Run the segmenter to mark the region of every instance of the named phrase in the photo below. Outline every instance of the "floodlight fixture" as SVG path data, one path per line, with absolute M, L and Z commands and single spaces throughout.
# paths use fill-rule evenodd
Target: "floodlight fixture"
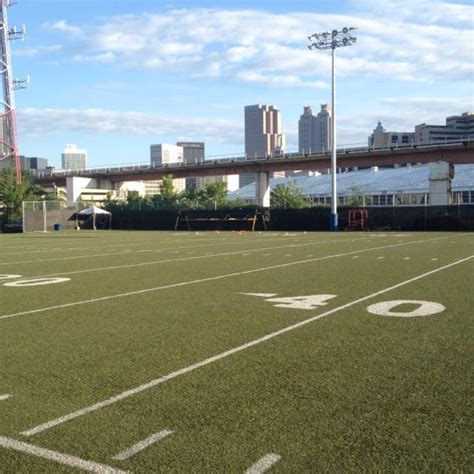
M 330 231 L 338 231 L 337 198 L 337 190 L 336 175 L 337 171 L 336 164 L 336 101 L 335 74 L 335 52 L 336 48 L 349 46 L 355 43 L 357 39 L 353 32 L 358 28 L 352 27 L 345 27 L 338 31 L 335 29 L 330 32 L 326 31 L 321 33 L 315 33 L 307 37 L 311 44 L 307 46 L 311 50 L 315 49 L 322 50 L 332 49 L 332 99 L 331 122 L 331 139 L 332 143 L 331 147 L 332 151 L 331 156 L 331 208 Z

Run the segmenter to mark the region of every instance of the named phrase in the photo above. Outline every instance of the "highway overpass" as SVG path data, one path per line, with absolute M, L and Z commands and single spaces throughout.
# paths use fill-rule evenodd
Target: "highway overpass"
M 150 165 L 134 165 L 108 168 L 104 167 L 84 170 L 67 170 L 37 171 L 37 183 L 44 186 L 66 186 L 66 177 L 84 177 L 116 183 L 130 181 L 157 180 L 169 175 L 176 178 L 229 175 L 251 173 L 269 173 L 277 171 L 291 172 L 296 170 L 325 172 L 331 168 L 331 158 L 329 152 L 325 154 L 304 154 L 296 153 L 273 156 L 251 158 L 245 157 L 223 158 L 212 160 L 207 160 L 199 164 L 150 166 Z M 337 167 L 343 170 L 400 165 L 446 161 L 453 164 L 461 164 L 474 163 L 474 140 L 460 143 L 398 147 L 383 149 L 352 149 L 338 150 L 337 157 Z

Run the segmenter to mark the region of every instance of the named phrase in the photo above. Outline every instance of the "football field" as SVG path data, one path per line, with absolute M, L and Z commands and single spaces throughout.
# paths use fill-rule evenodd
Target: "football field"
M 0 234 L 0 472 L 194 472 L 259 473 L 264 472 L 427 471 L 472 472 L 472 404 L 474 252 L 474 233 L 133 232 L 80 230 L 41 234 Z

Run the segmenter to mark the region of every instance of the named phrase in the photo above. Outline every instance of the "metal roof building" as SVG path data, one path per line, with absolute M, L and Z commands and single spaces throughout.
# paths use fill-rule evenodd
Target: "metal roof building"
M 339 203 L 345 204 L 347 198 L 357 193 L 370 197 L 371 205 L 417 205 L 429 203 L 429 186 L 430 165 L 416 165 L 393 168 L 374 168 L 337 174 L 337 191 Z M 331 174 L 316 174 L 311 176 L 306 175 L 272 179 L 270 183 L 271 189 L 278 184 L 288 184 L 292 181 L 301 190 L 304 197 L 314 204 L 329 204 L 331 193 Z M 474 204 L 474 163 L 464 165 L 456 165 L 454 176 L 452 181 L 453 203 Z M 255 182 L 228 194 L 229 200 L 242 199 L 250 203 L 255 200 Z

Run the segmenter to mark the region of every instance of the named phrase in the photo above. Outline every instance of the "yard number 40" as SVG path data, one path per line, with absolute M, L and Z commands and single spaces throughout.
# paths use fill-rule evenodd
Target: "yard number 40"
M 445 310 L 444 306 L 438 303 L 420 300 L 391 300 L 370 305 L 366 308 L 369 313 L 383 316 L 402 317 L 413 317 L 433 315 L 441 312 Z M 278 294 L 268 293 L 241 293 L 245 295 L 263 297 L 267 302 L 274 303 L 274 306 L 283 308 L 313 310 L 320 306 L 326 305 L 328 300 L 335 298 L 338 295 L 324 294 L 287 297 L 276 297 Z M 408 310 L 401 308 L 397 311 L 397 307 L 408 305 Z

